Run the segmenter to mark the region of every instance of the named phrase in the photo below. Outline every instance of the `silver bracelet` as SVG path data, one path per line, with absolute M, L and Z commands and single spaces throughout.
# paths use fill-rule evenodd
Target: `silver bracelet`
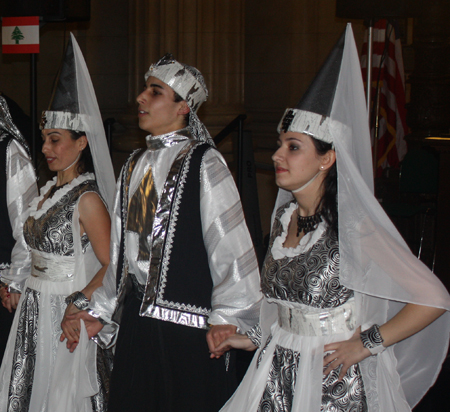
M 376 355 L 376 354 L 380 353 L 386 349 L 383 345 L 384 341 L 380 333 L 379 329 L 379 325 L 374 324 L 368 329 L 360 333 L 360 338 L 365 348 L 369 349 L 372 355 Z
M 71 302 L 75 307 L 80 310 L 83 310 L 87 308 L 89 304 L 89 301 L 83 292 L 77 291 L 66 297 L 65 301 L 68 306 Z

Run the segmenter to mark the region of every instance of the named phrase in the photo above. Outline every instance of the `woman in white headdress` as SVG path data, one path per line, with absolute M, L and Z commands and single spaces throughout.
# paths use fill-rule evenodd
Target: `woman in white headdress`
M 94 290 L 100 286 L 109 261 L 110 220 L 108 211 L 114 192 L 114 175 L 99 110 L 87 68 L 75 38 L 71 36 L 50 111 L 44 111 L 42 125 L 43 151 L 50 169 L 58 174 L 41 189 L 41 195 L 31 202 L 30 215 L 24 225 L 24 236 L 32 255 L 31 274 L 24 278 L 15 278 L 11 286 L 22 294 L 17 308 L 0 373 L 0 411 L 38 412 L 49 411 L 55 412 L 102 411 L 106 408 L 105 378 L 109 369 L 107 353 L 97 352 L 95 343 L 89 340 L 82 322 L 65 320 L 65 315 L 85 309 Z M 78 343 L 78 348 L 67 347 L 64 338 L 69 336 Z M 99 360 L 99 354 L 106 356 L 106 364 Z
M 222 411 L 278 411 L 329 412 L 354 411 L 409 412 L 434 382 L 448 350 L 450 297 L 442 284 L 411 252 L 374 197 L 370 155 L 370 141 L 359 62 L 351 28 L 349 25 L 296 109 L 287 109 L 279 126 L 279 148 L 273 156 L 276 172 L 276 182 L 280 189 L 274 213 L 270 244 L 262 272 L 261 285 L 265 298 L 261 311 L 259 325 L 245 335 L 234 334 L 218 348 L 217 356 L 230 347 L 252 350 L 259 348 L 239 388 Z

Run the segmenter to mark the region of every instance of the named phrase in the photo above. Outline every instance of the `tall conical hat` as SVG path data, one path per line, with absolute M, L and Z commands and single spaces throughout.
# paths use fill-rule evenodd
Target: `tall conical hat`
M 327 142 L 331 144 L 332 140 L 329 129 L 330 115 L 338 82 L 345 41 L 345 33 L 343 33 L 334 47 L 305 93 L 295 108 L 286 109 L 278 127 L 278 132 L 285 131 L 293 131 L 306 134 Z
M 65 56 L 54 93 L 47 111 L 43 112 L 41 125 L 41 129 L 64 129 L 85 132 L 89 145 L 93 160 L 96 178 L 101 193 L 108 206 L 112 206 L 115 187 L 115 178 L 104 128 L 93 85 L 83 56 L 74 36 L 71 34 L 66 50 Z

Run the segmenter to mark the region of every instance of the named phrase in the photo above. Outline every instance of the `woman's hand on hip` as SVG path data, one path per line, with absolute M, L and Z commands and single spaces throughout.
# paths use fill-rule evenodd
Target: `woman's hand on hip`
M 333 370 L 342 365 L 339 375 L 339 380 L 342 380 L 349 368 L 353 365 L 372 355 L 368 349 L 364 347 L 360 337 L 361 327 L 359 327 L 351 338 L 345 341 L 331 343 L 324 346 L 324 352 L 331 352 L 324 357 L 323 366 L 326 367 L 323 375 L 328 375 Z

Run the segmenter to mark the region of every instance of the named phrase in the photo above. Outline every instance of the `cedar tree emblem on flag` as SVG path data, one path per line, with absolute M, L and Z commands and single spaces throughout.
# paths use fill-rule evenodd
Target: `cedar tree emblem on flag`
M 2 20 L 2 49 L 3 53 L 39 53 L 39 16 L 33 16 L 31 17 L 4 17 Z
M 24 36 L 20 29 L 16 26 L 13 32 L 12 33 L 11 37 L 14 41 L 15 39 L 15 44 L 19 44 L 19 41 L 24 39 Z

